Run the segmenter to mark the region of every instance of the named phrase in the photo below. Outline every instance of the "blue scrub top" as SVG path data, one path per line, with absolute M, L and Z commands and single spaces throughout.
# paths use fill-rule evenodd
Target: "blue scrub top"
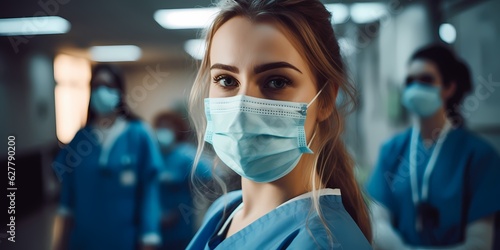
M 196 213 L 192 212 L 194 208 L 192 194 L 190 188 L 190 176 L 196 152 L 196 148 L 192 144 L 181 143 L 171 150 L 163 154 L 164 163 L 160 173 L 160 188 L 161 206 L 164 217 L 169 218 L 169 223 L 162 225 L 162 249 L 184 249 L 195 234 Z M 200 180 L 207 180 L 211 178 L 211 163 L 202 157 L 199 162 L 196 169 L 195 174 Z
M 225 239 L 217 234 L 228 217 L 236 207 L 242 203 L 242 191 L 235 191 L 225 195 L 214 202 L 207 212 L 202 226 L 187 248 L 188 250 L 213 249 L 329 249 L 354 249 L 358 250 L 371 249 L 370 244 L 349 214 L 344 208 L 339 195 L 326 195 L 320 197 L 320 206 L 326 223 L 333 236 L 333 241 L 330 241 L 325 229 L 318 215 L 311 207 L 311 198 L 297 200 L 283 205 L 266 214 L 238 232 Z
M 416 209 L 413 203 L 410 183 L 409 156 L 411 136 L 411 128 L 396 136 L 383 145 L 380 152 L 379 159 L 367 187 L 372 198 L 387 208 L 393 216 L 393 225 L 407 244 L 414 246 L 447 246 L 461 243 L 465 238 L 465 229 L 467 225 L 474 221 L 500 212 L 500 183 L 498 179 L 500 175 L 500 157 L 490 145 L 483 140 L 464 128 L 451 129 L 443 144 L 434 169 L 429 180 L 429 187 L 428 202 L 439 211 L 438 224 L 436 228 L 425 228 L 419 233 L 416 229 Z M 421 141 L 418 142 L 416 171 L 417 175 L 419 196 L 421 197 L 423 173 L 434 147 L 424 148 Z
M 53 166 L 62 183 L 60 203 L 62 209 L 70 211 L 74 221 L 70 241 L 70 249 L 113 249 L 130 250 L 135 249 L 140 243 L 141 237 L 148 235 L 159 237 L 160 208 L 159 203 L 158 172 L 163 163 L 156 141 L 152 139 L 150 132 L 146 125 L 139 121 L 128 121 L 127 127 L 122 134 L 118 136 L 110 151 L 107 165 L 101 167 L 98 161 L 103 147 L 97 140 L 96 134 L 91 132 L 93 128 L 89 125 L 78 131 L 74 138 L 58 155 Z

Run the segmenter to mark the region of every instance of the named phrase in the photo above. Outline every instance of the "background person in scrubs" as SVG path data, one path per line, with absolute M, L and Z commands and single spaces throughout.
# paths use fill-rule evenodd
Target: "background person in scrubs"
M 118 249 L 122 250 L 135 249 L 140 246 L 144 249 L 148 249 L 160 243 L 158 228 L 160 219 L 158 188 L 158 172 L 163 163 L 156 140 L 151 137 L 150 129 L 145 124 L 131 116 L 123 101 L 124 86 L 123 77 L 116 67 L 108 65 L 98 65 L 94 68 L 91 80 L 91 97 L 87 125 L 78 132 L 73 139 L 58 155 L 53 165 L 54 170 L 61 181 L 62 187 L 59 212 L 55 220 L 54 249 Z
M 160 181 L 160 196 L 162 212 L 162 221 L 161 225 L 162 237 L 162 245 L 161 249 L 185 249 L 189 242 L 195 234 L 197 218 L 198 213 L 193 213 L 192 209 L 196 209 L 193 200 L 193 194 L 190 188 L 190 175 L 193 165 L 196 152 L 196 148 L 186 140 L 189 135 L 190 129 L 184 118 L 176 112 L 171 111 L 159 114 L 156 118 L 154 123 L 163 158 L 164 165 L 163 165 L 159 175 Z M 206 182 L 211 179 L 211 166 L 210 162 L 203 158 L 198 164 L 195 174 L 198 179 Z
M 462 118 L 459 113 L 460 105 L 464 97 L 472 88 L 468 68 L 449 50 L 440 46 L 430 46 L 417 51 L 410 60 L 407 78 L 403 96 L 403 103 L 414 116 L 415 122 L 413 127 L 394 137 L 382 146 L 379 159 L 368 187 L 369 193 L 376 202 L 373 206 L 374 240 L 376 247 L 382 249 L 492 249 L 494 235 L 494 216 L 500 209 L 500 181 L 500 158 L 491 146 L 465 128 Z
M 207 212 L 203 225 L 186 249 L 370 249 L 371 232 L 367 210 L 353 173 L 353 163 L 340 138 L 343 128 L 342 106 L 335 106 L 336 95 L 340 91 L 351 98 L 354 94 L 353 86 L 347 81 L 339 47 L 330 22 L 331 15 L 320 1 L 314 0 L 278 1 L 270 0 L 240 0 L 236 1 L 221 1 L 219 5 L 221 9 L 207 33 L 206 39 L 208 47 L 191 92 L 192 110 L 200 144 L 204 140 L 210 143 L 221 161 L 241 176 L 242 190 L 229 193 L 213 203 Z M 203 107 L 207 120 L 203 119 Z

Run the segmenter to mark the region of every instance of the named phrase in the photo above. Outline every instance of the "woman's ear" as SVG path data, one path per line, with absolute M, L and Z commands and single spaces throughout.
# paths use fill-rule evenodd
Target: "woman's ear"
M 448 86 L 442 89 L 442 93 L 441 93 L 443 100 L 447 100 L 449 99 L 455 94 L 456 90 L 456 82 L 454 81 L 452 81 Z
M 318 98 L 319 99 L 318 106 L 317 122 L 321 122 L 328 118 L 328 117 L 332 115 L 333 112 L 336 105 L 336 101 L 338 94 L 338 86 L 334 86 L 334 90 L 329 98 L 321 98 L 321 95 L 326 94 L 326 93 L 329 89 L 330 88 L 325 88 L 324 92 L 322 92 Z M 332 84 L 328 82 L 327 82 L 326 84 Z

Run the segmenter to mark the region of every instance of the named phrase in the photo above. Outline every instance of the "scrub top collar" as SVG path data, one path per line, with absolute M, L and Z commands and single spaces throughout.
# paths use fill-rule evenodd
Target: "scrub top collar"
M 233 211 L 228 217 L 217 234 L 219 236 L 223 235 L 226 231 L 226 230 L 236 213 L 240 211 L 243 207 L 243 202 L 233 210 Z M 283 206 L 287 204 L 295 202 L 299 200 L 311 198 L 313 197 L 313 191 L 310 192 L 306 193 L 305 193 L 289 200 L 278 206 L 276 209 L 278 209 Z M 320 196 L 332 195 L 336 195 L 340 196 L 341 194 L 340 189 L 336 188 L 337 189 L 326 188 L 324 189 L 317 190 Z
M 107 132 L 108 133 L 105 137 L 102 143 L 102 149 L 100 153 L 99 160 L 99 165 L 102 167 L 106 167 L 108 163 L 109 159 L 110 152 L 119 136 L 126 130 L 127 126 L 127 121 L 121 117 L 117 117 L 115 121 L 112 126 L 111 126 Z

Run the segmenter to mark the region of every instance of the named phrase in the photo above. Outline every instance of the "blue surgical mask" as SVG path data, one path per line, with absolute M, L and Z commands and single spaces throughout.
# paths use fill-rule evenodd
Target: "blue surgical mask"
M 205 111 L 207 119 L 207 127 L 204 140 L 212 145 L 217 155 L 225 164 L 242 177 L 257 182 L 271 182 L 281 178 L 291 172 L 298 163 L 303 153 L 313 154 L 306 141 L 304 125 L 306 118 L 307 109 L 314 101 L 321 92 L 321 89 L 309 104 L 263 99 L 242 95 L 225 98 L 205 98 Z
M 100 115 L 106 115 L 114 111 L 117 107 L 119 103 L 120 99 L 120 93 L 118 89 L 106 87 L 107 86 L 100 86 L 92 91 L 91 96 L 90 104 L 93 111 L 94 111 Z
M 411 112 L 415 114 L 420 117 L 427 117 L 431 116 L 437 112 L 442 105 L 441 92 L 441 88 L 437 86 L 432 86 L 427 84 L 423 84 L 418 82 L 414 82 L 409 85 L 404 91 L 402 100 L 405 107 Z
M 164 147 L 162 148 L 167 148 L 174 144 L 175 140 L 175 134 L 171 129 L 163 128 L 158 128 L 156 131 L 156 133 L 160 146 Z

